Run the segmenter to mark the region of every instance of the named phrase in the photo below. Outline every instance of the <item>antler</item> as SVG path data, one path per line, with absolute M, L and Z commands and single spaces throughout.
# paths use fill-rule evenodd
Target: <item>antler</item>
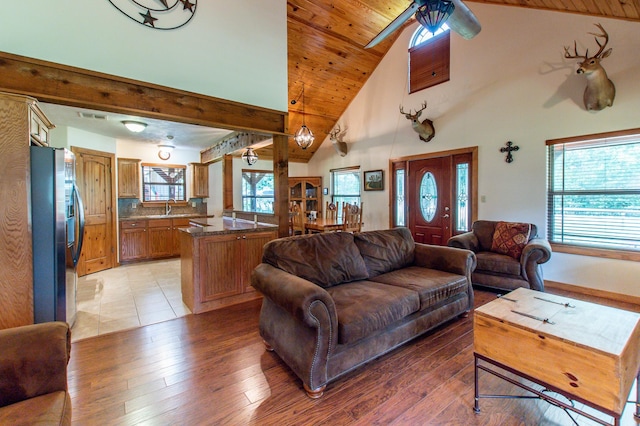
M 609 39 L 608 33 L 605 31 L 601 24 L 597 23 L 599 24 L 595 24 L 602 32 L 602 34 L 598 34 L 590 32 L 589 34 L 593 35 L 595 36 L 595 40 L 599 47 L 599 48 L 598 52 L 594 55 L 597 59 L 603 51 L 608 43 Z M 606 38 L 604 44 L 601 44 L 598 39 L 598 37 L 602 37 Z
M 423 110 L 427 108 L 427 103 L 426 101 L 422 103 L 422 108 L 418 110 L 416 110 L 414 114 L 411 114 L 411 110 L 410 109 L 409 114 L 405 113 L 403 109 L 402 105 L 400 105 L 400 112 L 401 114 L 410 115 L 415 115 L 419 113 Z
M 569 51 L 569 47 L 565 46 L 564 48 L 565 52 L 565 58 L 569 59 L 578 58 L 582 58 L 586 60 L 588 56 L 588 48 L 584 56 L 578 54 L 577 49 L 577 44 L 575 40 L 574 41 L 574 55 L 571 55 Z

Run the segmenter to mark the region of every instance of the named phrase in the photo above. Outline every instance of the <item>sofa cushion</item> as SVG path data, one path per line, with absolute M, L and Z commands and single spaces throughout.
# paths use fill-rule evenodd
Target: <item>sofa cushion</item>
M 529 240 L 531 229 L 531 225 L 527 223 L 502 222 L 502 221 L 496 224 L 492 242 L 491 251 L 502 254 L 509 255 L 515 259 L 519 259 L 525 246 Z
M 391 324 L 419 310 L 420 301 L 417 292 L 400 287 L 363 280 L 329 288 L 327 290 L 335 302 L 338 319 L 338 344 L 348 344 L 359 340 L 370 335 L 374 332 L 385 328 Z
M 418 292 L 420 300 L 420 310 L 428 309 L 448 300 L 458 294 L 467 292 L 468 286 L 467 278 L 465 276 L 442 271 L 415 266 L 411 266 L 371 278 L 372 281 L 379 282 L 404 288 Z
M 355 242 L 365 262 L 369 277 L 373 277 L 384 273 L 404 267 L 413 263 L 415 246 L 413 238 L 409 229 L 400 227 L 386 230 L 372 231 L 355 234 Z
M 476 254 L 477 262 L 477 266 L 474 272 L 489 271 L 502 274 L 520 276 L 521 274 L 521 265 L 519 261 L 510 256 L 491 252 L 481 252 Z
M 263 262 L 305 279 L 325 288 L 339 284 L 368 278 L 367 269 L 351 233 L 334 232 L 283 238 L 271 241 L 264 246 L 263 255 Z

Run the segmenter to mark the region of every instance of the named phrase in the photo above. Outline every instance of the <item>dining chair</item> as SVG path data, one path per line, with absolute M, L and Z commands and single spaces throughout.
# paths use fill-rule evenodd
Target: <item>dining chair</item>
M 346 203 L 343 208 L 343 231 L 348 232 L 360 232 L 362 225 L 362 221 L 363 203 L 361 203 L 359 207 L 357 204 L 350 204 Z
M 330 220 L 336 220 L 338 217 L 338 209 L 336 204 L 332 202 L 333 203 L 329 203 L 327 200 L 326 202 L 325 213 L 325 219 Z
M 291 209 L 290 215 L 291 219 L 291 235 L 303 234 L 305 233 L 304 220 L 304 213 L 298 204 L 294 204 Z

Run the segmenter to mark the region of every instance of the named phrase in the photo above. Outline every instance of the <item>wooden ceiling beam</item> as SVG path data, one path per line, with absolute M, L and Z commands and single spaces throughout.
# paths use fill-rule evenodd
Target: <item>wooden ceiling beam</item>
M 217 142 L 211 147 L 205 150 L 201 151 L 201 163 L 205 164 L 217 161 L 223 158 L 226 154 L 230 154 L 237 151 L 265 141 L 273 137 L 270 135 L 258 134 L 243 132 L 235 132 Z

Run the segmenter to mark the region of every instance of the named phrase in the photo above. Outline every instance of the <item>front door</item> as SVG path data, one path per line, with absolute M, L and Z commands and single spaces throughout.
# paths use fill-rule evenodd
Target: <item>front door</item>
M 113 154 L 106 153 L 73 147 L 73 151 L 76 155 L 76 169 L 77 183 L 80 194 L 83 199 L 85 214 L 85 226 L 83 246 L 78 266 L 78 275 L 82 276 L 114 267 L 115 261 L 115 243 L 113 208 L 113 178 L 112 174 L 114 159 Z
M 408 162 L 408 220 L 409 228 L 413 235 L 415 242 L 439 245 L 445 245 L 452 235 L 451 226 L 451 180 L 452 156 L 441 157 Z

